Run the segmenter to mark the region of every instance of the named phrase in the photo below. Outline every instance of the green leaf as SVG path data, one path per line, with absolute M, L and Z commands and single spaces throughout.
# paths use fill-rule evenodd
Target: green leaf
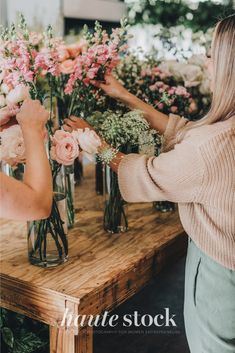
M 5 326 L 2 330 L 2 335 L 3 339 L 6 344 L 7 345 L 12 348 L 14 343 L 14 338 L 13 333 L 10 328 L 6 327 Z
M 11 349 L 11 353 L 33 353 L 34 351 L 47 345 L 48 342 L 46 341 L 43 342 L 35 333 L 22 331 L 22 333 L 21 337 L 15 340 L 14 347 L 12 351 Z

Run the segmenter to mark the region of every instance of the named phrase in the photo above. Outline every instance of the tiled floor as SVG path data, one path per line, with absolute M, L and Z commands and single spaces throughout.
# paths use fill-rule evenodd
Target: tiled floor
M 115 310 L 113 313 L 119 315 L 119 324 L 116 328 L 95 329 L 94 346 L 95 348 L 94 353 L 189 353 L 189 351 L 185 335 L 183 317 L 184 276 L 184 270 L 185 258 L 182 258 L 173 266 L 167 269 L 156 277 L 156 279 L 138 294 Z M 145 326 L 136 327 L 133 325 L 129 328 L 123 327 L 123 316 L 126 314 L 133 314 L 136 310 L 140 315 L 149 314 L 153 317 L 158 314 L 164 313 L 164 308 L 169 308 L 170 315 L 175 314 L 174 320 L 178 327 L 158 327 L 153 325 L 150 327 L 143 327 Z

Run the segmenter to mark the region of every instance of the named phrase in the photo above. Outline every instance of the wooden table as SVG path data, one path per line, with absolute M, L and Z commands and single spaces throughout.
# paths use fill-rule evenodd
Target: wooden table
M 24 223 L 20 222 L 1 221 L 1 306 L 45 323 L 50 326 L 50 353 L 89 353 L 93 352 L 92 335 L 92 330 L 89 326 L 78 329 L 62 329 L 60 325 L 66 308 L 76 314 L 98 314 L 111 310 L 132 296 L 150 281 L 152 277 L 185 253 L 187 239 L 179 220 L 177 212 L 169 213 L 159 213 L 154 210 L 151 204 L 133 204 L 128 206 L 129 226 L 130 230 L 126 233 L 110 235 L 104 232 L 102 228 L 102 208 L 103 200 L 102 196 L 97 196 L 94 190 L 94 167 L 89 166 L 85 171 L 85 175 L 82 185 L 76 188 L 76 221 L 75 226 L 69 233 L 69 262 L 55 268 L 45 269 L 33 266 L 28 263 L 27 254 L 26 228 Z

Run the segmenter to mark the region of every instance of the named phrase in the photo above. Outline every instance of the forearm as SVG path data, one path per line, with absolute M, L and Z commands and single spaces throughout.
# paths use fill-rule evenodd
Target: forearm
M 26 184 L 37 193 L 39 198 L 42 197 L 42 202 L 46 203 L 51 201 L 52 195 L 52 183 L 51 170 L 49 162 L 47 156 L 45 148 L 43 136 L 43 132 L 32 131 L 24 134 L 24 138 L 26 151 L 26 167 L 24 179 L 24 183 Z
M 131 109 L 134 109 L 141 110 L 144 114 L 145 119 L 149 122 L 150 126 L 158 131 L 162 134 L 165 132 L 166 128 L 169 118 L 167 115 L 160 112 L 153 108 L 151 105 L 147 104 L 132 94 L 126 91 L 120 98 L 120 101 L 126 105 Z

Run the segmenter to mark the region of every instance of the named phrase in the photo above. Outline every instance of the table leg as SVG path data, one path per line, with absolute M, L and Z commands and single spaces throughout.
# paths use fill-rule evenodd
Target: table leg
M 80 329 L 78 335 L 74 335 L 74 333 L 69 331 L 64 330 L 60 328 L 54 327 L 50 327 L 50 353 L 93 353 L 93 329 L 90 327 L 85 327 Z

